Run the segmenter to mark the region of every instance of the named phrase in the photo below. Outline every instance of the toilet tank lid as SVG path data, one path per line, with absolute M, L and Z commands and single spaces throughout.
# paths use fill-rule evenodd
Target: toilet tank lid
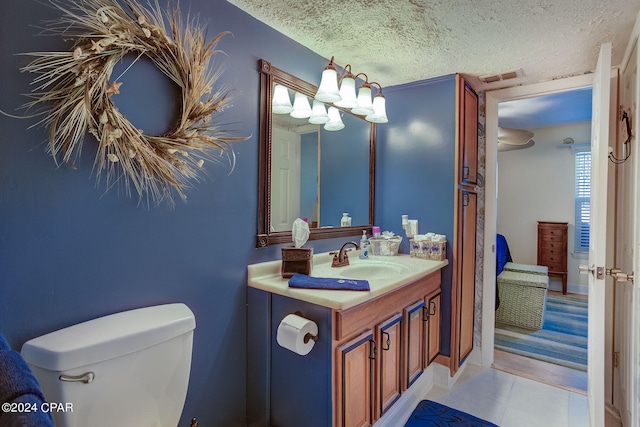
M 52 371 L 63 371 L 96 363 L 145 349 L 191 331 L 195 328 L 195 318 L 193 313 L 185 304 L 175 303 L 136 309 L 105 316 L 78 324 L 33 339 L 22 345 L 21 354 L 27 363 Z

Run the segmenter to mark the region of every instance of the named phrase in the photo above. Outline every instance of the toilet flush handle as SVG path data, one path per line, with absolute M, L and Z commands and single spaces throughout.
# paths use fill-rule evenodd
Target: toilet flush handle
M 82 382 L 86 384 L 91 383 L 95 378 L 95 374 L 92 372 L 88 372 L 83 374 L 75 376 L 61 374 L 59 377 L 59 380 L 67 382 Z

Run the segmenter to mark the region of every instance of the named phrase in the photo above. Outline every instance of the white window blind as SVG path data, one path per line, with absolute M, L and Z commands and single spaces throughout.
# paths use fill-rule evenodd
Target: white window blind
M 575 151 L 575 235 L 574 250 L 577 252 L 588 252 L 589 244 L 590 201 L 590 186 L 591 164 L 591 152 L 587 149 L 583 149 Z

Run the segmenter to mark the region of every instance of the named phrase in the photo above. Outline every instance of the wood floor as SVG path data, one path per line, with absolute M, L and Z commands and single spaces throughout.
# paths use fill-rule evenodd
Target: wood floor
M 495 349 L 494 352 L 494 368 L 517 375 L 580 393 L 586 395 L 587 387 L 587 373 L 582 371 L 564 367 Z M 571 294 L 570 296 L 583 299 L 587 299 L 586 295 Z M 549 294 L 562 295 L 562 292 L 549 291 Z

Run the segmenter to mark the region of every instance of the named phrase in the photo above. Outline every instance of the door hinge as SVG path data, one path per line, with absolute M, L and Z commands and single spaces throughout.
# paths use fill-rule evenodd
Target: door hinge
M 618 368 L 619 367 L 619 363 L 620 353 L 618 352 L 614 352 L 613 355 L 613 366 L 614 368 Z

